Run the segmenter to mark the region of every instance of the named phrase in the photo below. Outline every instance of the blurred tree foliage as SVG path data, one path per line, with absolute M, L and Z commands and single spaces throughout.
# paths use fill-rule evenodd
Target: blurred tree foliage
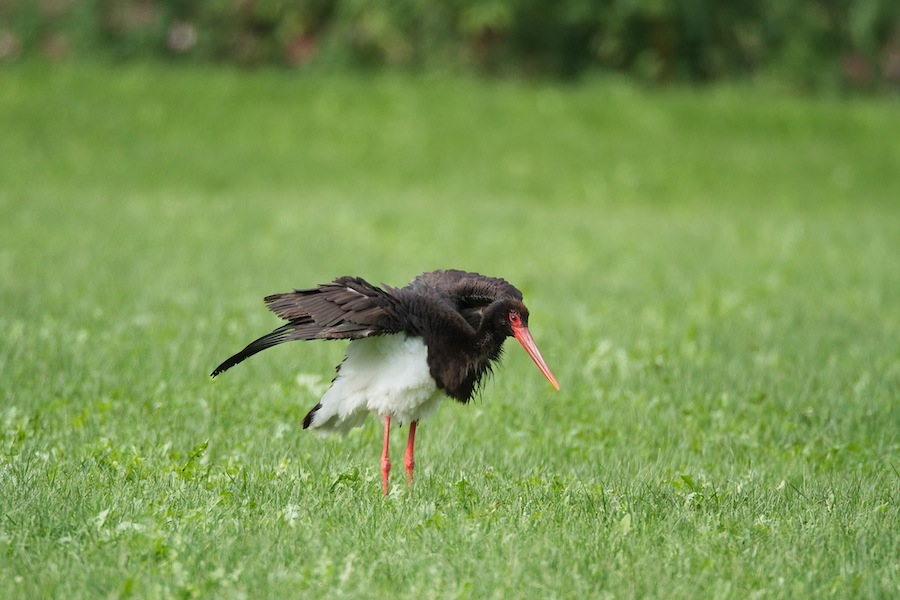
M 149 0 L 0 0 L 0 61 L 10 62 L 31 54 L 57 59 L 86 54 L 114 56 L 123 59 L 157 57 L 169 60 L 218 61 L 248 66 L 277 64 L 302 68 L 393 67 L 427 70 L 465 70 L 504 75 L 575 77 L 593 70 L 617 71 L 649 81 L 705 82 L 760 74 L 784 79 L 806 88 L 846 86 L 869 88 L 900 87 L 900 0 L 556 0 Z

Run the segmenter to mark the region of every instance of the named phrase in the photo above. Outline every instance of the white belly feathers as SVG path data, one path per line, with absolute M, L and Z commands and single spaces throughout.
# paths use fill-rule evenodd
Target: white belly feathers
M 435 409 L 443 395 L 437 388 L 427 366 L 427 349 L 422 339 L 401 334 L 370 337 L 351 341 L 347 348 L 346 357 L 333 384 L 320 401 L 321 406 L 314 414 L 310 427 L 319 429 L 324 433 L 338 432 L 345 433 L 354 427 L 362 425 L 368 414 L 384 417 L 390 415 L 394 424 L 406 424 L 425 417 Z

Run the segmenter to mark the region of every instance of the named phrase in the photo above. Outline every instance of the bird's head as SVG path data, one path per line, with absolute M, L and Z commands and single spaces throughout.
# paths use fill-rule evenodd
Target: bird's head
M 515 299 L 505 299 L 496 302 L 489 308 L 482 326 L 487 325 L 501 333 L 506 337 L 514 337 L 524 348 L 543 374 L 554 387 L 559 391 L 559 385 L 542 356 L 528 328 L 529 311 L 522 302 Z

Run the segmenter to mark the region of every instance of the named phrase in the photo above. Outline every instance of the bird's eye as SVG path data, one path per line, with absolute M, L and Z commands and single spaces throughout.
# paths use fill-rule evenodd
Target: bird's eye
M 510 311 L 509 316 L 509 321 L 513 326 L 517 326 L 521 325 L 521 318 L 518 312 L 514 311 Z

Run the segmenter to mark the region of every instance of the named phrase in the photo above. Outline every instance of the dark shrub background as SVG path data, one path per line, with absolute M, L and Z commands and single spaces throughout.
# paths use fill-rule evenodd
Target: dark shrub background
M 590 72 L 617 72 L 648 82 L 705 82 L 763 77 L 804 89 L 900 89 L 900 3 L 895 0 L 672 0 L 454 0 L 442 2 L 421 0 L 0 0 L 0 61 L 11 63 L 33 55 L 61 61 L 79 56 L 231 63 L 247 67 L 270 65 L 310 69 L 368 69 L 388 67 L 422 71 L 472 72 L 506 76 L 574 78 Z

